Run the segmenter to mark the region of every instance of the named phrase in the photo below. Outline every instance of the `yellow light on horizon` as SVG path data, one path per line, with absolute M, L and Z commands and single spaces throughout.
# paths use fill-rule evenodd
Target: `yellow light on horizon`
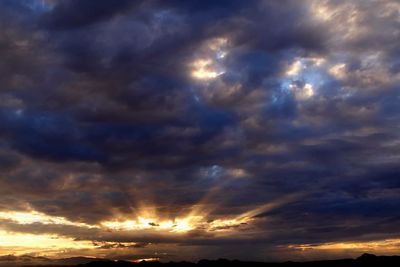
M 174 232 L 187 232 L 195 229 L 204 221 L 204 217 L 202 216 L 188 216 L 184 218 L 179 218 L 174 221 L 175 222 L 174 229 L 171 231 Z
M 196 228 L 201 222 L 204 218 L 200 216 L 189 216 L 184 218 L 178 218 L 171 220 L 164 220 L 160 221 L 156 219 L 145 218 L 143 217 L 138 217 L 137 220 L 107 221 L 101 223 L 101 225 L 107 228 L 117 230 L 133 230 L 152 229 L 158 231 L 177 232 L 181 233 L 190 231 Z
M 131 260 L 131 262 L 135 263 L 139 263 L 143 261 L 148 262 L 153 262 L 161 260 L 159 259 L 161 258 L 154 257 L 152 258 L 143 258 Z
M 0 230 L 0 248 L 12 247 L 16 250 L 23 254 L 29 253 L 33 251 L 43 250 L 66 249 L 72 248 L 73 249 L 94 248 L 92 241 L 77 241 L 72 238 L 60 237 L 62 236 L 47 234 L 41 234 L 19 233 Z
M 363 241 L 335 242 L 316 244 L 302 244 L 292 245 L 286 246 L 291 249 L 308 250 L 348 250 L 371 251 L 384 251 L 388 252 L 393 251 L 398 251 L 400 244 L 400 239 L 382 239 L 384 240 L 367 241 Z
M 76 240 L 72 237 L 66 236 L 59 234 L 37 234 L 9 231 L 0 228 L 0 252 L 5 251 L 20 255 L 30 253 L 37 255 L 60 257 L 74 255 L 90 255 L 101 255 L 104 251 L 102 242 L 96 242 L 96 236 L 108 235 L 109 231 L 119 234 L 118 231 L 122 234 L 126 231 L 132 231 L 132 233 L 139 233 L 152 234 L 170 236 L 180 236 L 195 231 L 210 233 L 214 236 L 235 235 L 240 234 L 238 228 L 255 220 L 255 216 L 272 208 L 276 207 L 293 200 L 293 198 L 288 198 L 262 205 L 235 216 L 230 217 L 211 215 L 211 208 L 206 205 L 194 205 L 189 213 L 175 218 L 168 219 L 158 216 L 155 208 L 151 206 L 148 207 L 144 205 L 140 210 L 139 215 L 133 218 L 123 214 L 116 215 L 114 220 L 104 221 L 91 225 L 75 223 L 63 217 L 51 216 L 36 211 L 24 212 L 11 211 L 7 212 L 1 212 L 1 218 L 11 220 L 14 224 L 27 225 L 32 225 L 33 232 L 37 223 L 52 225 L 73 225 L 82 229 L 82 231 L 94 228 L 96 230 L 91 237 L 85 240 Z M 129 245 L 119 247 L 118 243 L 108 243 L 108 248 L 119 249 L 128 249 Z
M 4 212 L 0 212 L 0 219 L 13 221 L 19 224 L 30 224 L 34 223 L 49 224 L 54 224 L 69 225 L 83 227 L 94 227 L 93 225 L 89 225 L 84 223 L 73 222 L 63 217 L 57 216 L 51 216 L 41 212 L 33 211 L 22 212 L 18 211 L 10 211 Z

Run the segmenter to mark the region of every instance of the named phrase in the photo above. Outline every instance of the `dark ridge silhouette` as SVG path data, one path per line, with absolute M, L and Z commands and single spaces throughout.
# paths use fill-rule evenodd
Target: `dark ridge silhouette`
M 278 263 L 270 262 L 253 262 L 223 259 L 213 260 L 201 260 L 197 263 L 185 262 L 170 262 L 166 263 L 154 262 L 146 262 L 134 263 L 123 261 L 110 261 L 94 262 L 77 265 L 80 267 L 221 267 L 225 266 L 230 267 L 255 267 L 294 266 L 305 267 L 310 266 L 315 267 L 319 266 L 336 267 L 341 267 L 376 266 L 383 267 L 387 266 L 400 267 L 400 256 L 376 256 L 372 254 L 364 254 L 355 259 L 323 260 L 325 261 L 295 262 L 290 262 L 292 261 Z
M 94 261 L 98 262 L 105 261 L 110 261 L 107 259 L 96 258 L 84 257 L 74 257 L 58 259 L 51 259 L 44 257 L 37 257 L 26 255 L 19 256 L 11 255 L 0 256 L 0 267 L 17 267 L 21 266 L 26 267 L 46 266 L 47 267 L 55 266 L 60 267 L 66 266 L 70 267 L 72 266 L 76 266 L 80 264 L 84 264 L 89 263 Z
M 222 259 L 214 260 L 208 260 L 204 259 L 195 263 L 183 261 L 181 262 L 171 262 L 163 263 L 155 261 L 148 262 L 144 261 L 137 263 L 126 261 L 119 261 L 103 259 L 97 259 L 81 257 L 53 260 L 42 257 L 38 257 L 37 260 L 40 260 L 40 263 L 34 263 L 35 257 L 25 256 L 18 257 L 10 255 L 6 256 L 0 256 L 0 260 L 3 264 L 0 262 L 0 266 L 10 266 L 15 267 L 19 266 L 30 267 L 93 267 L 220 267 L 224 266 L 231 267 L 278 267 L 282 266 L 307 267 L 327 266 L 328 267 L 351 267 L 372 266 L 383 267 L 387 266 L 392 267 L 400 267 L 400 256 L 378 256 L 366 253 L 355 259 L 324 260 L 322 261 L 296 262 L 291 261 L 283 262 L 257 262 L 233 260 Z M 4 264 L 5 261 L 9 261 L 10 265 Z

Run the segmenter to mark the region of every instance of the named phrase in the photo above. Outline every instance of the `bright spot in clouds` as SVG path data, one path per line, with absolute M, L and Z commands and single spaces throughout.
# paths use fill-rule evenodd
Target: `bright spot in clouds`
M 150 219 L 140 217 L 136 220 L 116 221 L 110 221 L 102 222 L 101 225 L 109 229 L 123 231 L 134 231 L 150 229 L 156 231 L 160 231 L 174 233 L 184 233 L 198 229 L 202 229 L 208 232 L 225 230 L 238 227 L 252 220 L 252 217 L 243 217 L 231 219 L 222 219 L 208 220 L 204 215 L 189 215 L 185 217 L 168 220 L 158 220 L 155 218 Z
M 334 10 L 328 5 L 327 1 L 323 0 L 316 0 L 311 6 L 311 13 L 314 14 L 315 17 L 323 21 L 327 21 L 331 19 L 331 18 L 334 14 L 335 10 Z
M 1 59 L 0 128 L 0 254 L 45 253 L 56 250 L 63 256 L 71 256 L 70 250 L 81 249 L 77 256 L 88 255 L 122 257 L 129 260 L 159 258 L 163 261 L 228 256 L 258 260 L 300 249 L 322 251 L 400 247 L 398 241 L 374 243 L 369 239 L 396 238 L 400 189 L 392 184 L 398 172 L 400 109 L 400 53 L 398 42 L 400 35 L 400 0 L 227 1 L 223 6 L 215 1 L 158 1 L 108 1 L 30 0 L 26 1 L 0 1 L 0 55 Z M 302 193 L 301 197 L 284 200 L 289 193 Z M 276 250 L 276 246 L 285 246 L 284 251 Z
M 296 98 L 297 99 L 301 100 L 305 100 L 312 97 L 314 94 L 314 90 L 312 85 L 308 83 L 307 83 L 303 85 L 305 86 L 298 86 L 294 84 L 290 84 L 290 88 L 294 94 Z
M 90 227 L 89 225 L 82 223 L 80 223 L 72 222 L 62 217 L 52 216 L 47 215 L 43 213 L 35 211 L 23 212 L 11 211 L 7 211 L 9 212 L 0 212 L 0 219 L 9 220 L 13 221 L 19 224 L 31 224 L 35 223 L 48 224 L 53 224 L 68 225 L 84 227 Z
M 227 54 L 226 47 L 228 42 L 226 38 L 215 38 L 208 41 L 202 48 L 201 55 L 193 61 L 192 61 L 190 65 L 191 69 L 191 75 L 194 79 L 203 80 L 209 80 L 214 79 L 221 75 L 225 73 L 223 66 L 222 61 Z
M 342 64 L 337 64 L 329 68 L 329 73 L 334 77 L 340 80 L 345 78 L 346 76 L 346 64 Z
M 302 61 L 297 60 L 295 61 L 290 65 L 286 71 L 286 75 L 288 76 L 292 76 L 297 75 L 299 74 L 303 66 L 301 62 Z
M 217 72 L 214 66 L 214 62 L 210 59 L 200 59 L 193 62 L 192 66 L 194 69 L 192 72 L 192 76 L 197 79 L 204 80 L 212 79 L 217 77 L 222 74 L 224 73 L 222 72 Z
M 154 218 L 147 218 L 139 217 L 135 220 L 111 221 L 106 221 L 101 223 L 101 225 L 107 228 L 117 230 L 138 230 L 151 229 L 156 231 L 177 232 L 186 232 L 194 229 L 199 221 L 205 219 L 199 215 L 195 217 L 178 218 L 173 220 L 161 220 Z
M 297 100 L 306 100 L 314 96 L 315 94 L 316 85 L 323 84 L 323 78 L 321 74 L 324 70 L 326 64 L 326 59 L 318 57 L 302 57 L 298 58 L 295 58 L 291 64 L 290 63 L 284 72 L 282 80 L 285 88 L 291 91 Z

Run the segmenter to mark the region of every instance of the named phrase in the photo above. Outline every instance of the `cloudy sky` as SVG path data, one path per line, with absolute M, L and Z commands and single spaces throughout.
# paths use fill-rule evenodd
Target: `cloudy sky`
M 234 0 L 206 1 L 202 0 L 94 1 L 64 0 L 0 0 L 0 255 L 7 254 L 56 257 L 92 256 L 120 259 L 158 258 L 164 261 L 222 257 L 246 260 L 276 260 L 330 258 L 356 256 L 360 253 L 400 254 L 400 3 L 396 0 Z

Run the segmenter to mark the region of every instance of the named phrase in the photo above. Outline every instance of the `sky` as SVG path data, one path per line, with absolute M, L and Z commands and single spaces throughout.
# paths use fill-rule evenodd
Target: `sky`
M 327 258 L 355 257 L 364 252 L 380 254 L 400 254 L 400 3 L 396 0 L 224 0 L 214 1 L 145 0 L 93 1 L 64 0 L 0 0 L 0 255 L 27 255 L 57 258 L 84 256 L 131 260 L 149 258 L 165 261 L 226 258 L 245 260 L 307 260 Z

